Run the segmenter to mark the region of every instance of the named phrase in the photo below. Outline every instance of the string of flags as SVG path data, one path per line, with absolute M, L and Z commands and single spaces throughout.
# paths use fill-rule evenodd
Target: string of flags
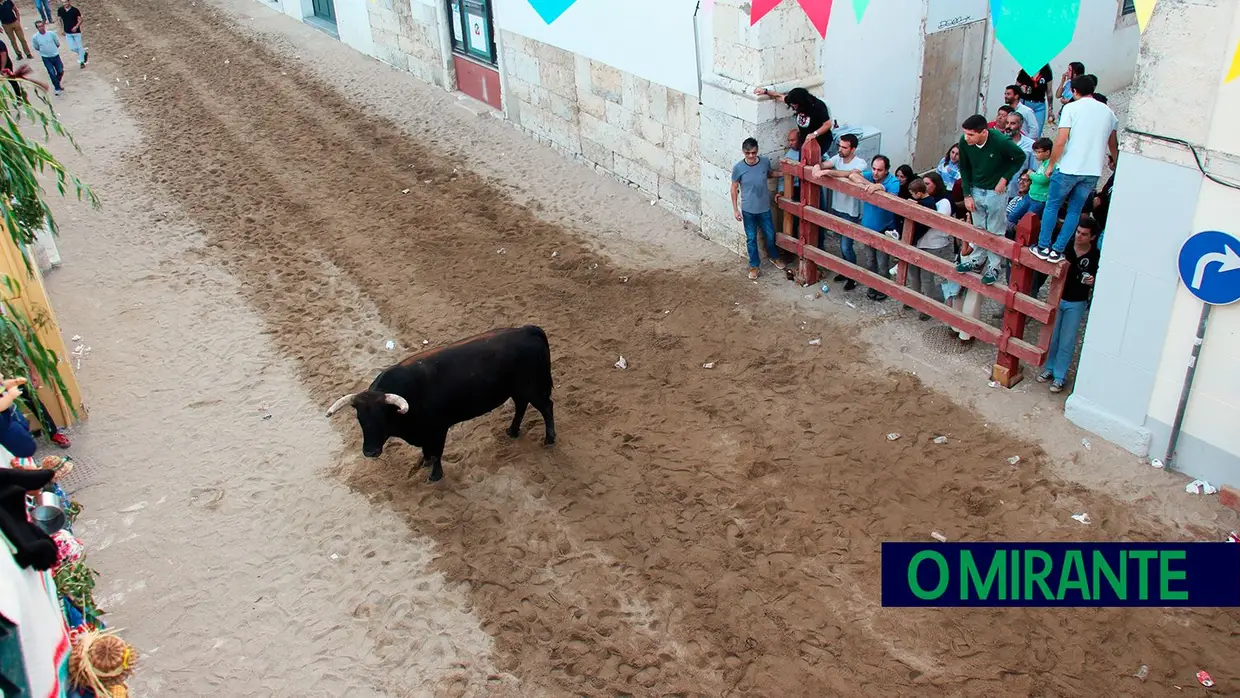
M 1034 75 L 1069 46 L 1075 34 L 1081 4 L 1085 0 L 989 0 L 990 16 L 996 39 L 1027 74 Z M 834 0 L 795 0 L 822 38 L 826 38 Z M 548 26 L 566 12 L 578 0 L 526 0 Z M 1159 0 L 1133 0 L 1139 32 L 1145 33 Z M 749 7 L 750 26 L 754 25 L 783 2 L 790 2 L 794 0 L 751 0 Z M 1240 77 L 1240 43 L 1233 52 L 1224 83 L 1228 83 Z M 871 0 L 850 0 L 857 23 L 861 24 Z M 716 0 L 701 0 L 700 8 L 704 13 L 712 10 Z

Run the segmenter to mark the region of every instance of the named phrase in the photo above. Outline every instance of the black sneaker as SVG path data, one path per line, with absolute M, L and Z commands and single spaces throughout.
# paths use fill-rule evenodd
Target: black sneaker
M 85 66 L 88 61 L 88 51 L 84 51 L 83 54 L 82 61 L 82 65 Z
M 1049 257 L 1052 251 L 1049 248 L 1041 247 L 1035 244 L 1030 247 L 1030 251 L 1038 258 L 1045 261 L 1049 261 Z
M 1054 264 L 1064 261 L 1063 255 L 1059 252 L 1052 249 L 1050 250 L 1048 255 L 1045 259 L 1050 262 Z
M 843 290 L 848 291 L 855 289 L 857 285 L 856 281 L 848 278 L 843 287 Z

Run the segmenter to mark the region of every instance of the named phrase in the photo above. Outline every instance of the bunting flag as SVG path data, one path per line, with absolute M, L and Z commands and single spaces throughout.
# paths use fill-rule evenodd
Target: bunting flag
M 1071 43 L 1077 23 L 1080 0 L 990 0 L 991 16 L 996 38 L 1028 75 L 1035 75 Z
M 1134 0 L 1134 4 L 1140 33 L 1144 32 L 1151 17 L 1157 0 Z
M 833 0 L 796 0 L 818 32 L 824 38 L 828 27 Z M 755 24 L 779 4 L 783 0 L 752 0 L 750 16 L 751 26 Z
M 853 0 L 853 7 L 857 22 L 861 22 L 867 8 L 870 0 Z
M 1224 84 L 1230 82 L 1240 76 L 1240 45 L 1237 45 L 1232 57 L 1228 71 L 1224 80 Z
M 550 24 L 553 22 L 574 4 L 577 0 L 527 0 L 533 9 L 538 13 L 545 23 Z

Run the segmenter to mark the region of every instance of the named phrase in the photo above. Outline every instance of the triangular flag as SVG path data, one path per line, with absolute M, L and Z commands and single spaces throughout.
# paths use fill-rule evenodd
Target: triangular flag
M 869 3 L 869 0 L 853 0 L 853 6 L 857 22 L 861 22 Z
M 781 0 L 752 0 L 751 7 L 750 18 L 751 26 L 755 24 L 781 2 Z
M 1035 75 L 1071 43 L 1075 32 L 1081 0 L 991 0 L 991 15 L 996 38 L 1027 74 Z
M 1134 0 L 1135 9 L 1140 33 L 1144 32 L 1151 17 L 1157 0 Z
M 824 39 L 828 27 L 833 0 L 797 0 L 804 12 Z M 780 4 L 781 0 L 752 0 L 750 16 L 751 26 L 755 24 L 773 9 Z
M 798 2 L 807 16 L 818 31 L 821 37 L 825 39 L 830 17 L 833 0 L 798 0 Z
M 1240 76 L 1240 44 L 1238 44 L 1232 58 L 1229 69 L 1224 81 L 1224 85 Z
M 576 0 L 528 0 L 533 9 L 538 13 L 545 23 L 550 24 L 556 20 L 560 16 L 576 2 Z

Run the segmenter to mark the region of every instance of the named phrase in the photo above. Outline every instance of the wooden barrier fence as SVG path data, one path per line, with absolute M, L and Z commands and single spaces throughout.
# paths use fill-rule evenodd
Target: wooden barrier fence
M 778 247 L 795 254 L 799 261 L 795 279 L 804 286 L 817 283 L 819 267 L 835 272 L 897 300 L 995 346 L 998 352 L 991 379 L 1009 389 L 1022 379 L 1020 361 L 1040 367 L 1046 358 L 1065 279 L 1066 265 L 1039 260 L 1029 249 L 1040 223 L 1037 216 L 1029 213 L 1017 224 L 1015 240 L 993 234 L 965 222 L 885 192 L 874 193 L 840 178 L 810 176 L 813 163 L 821 162 L 821 150 L 815 141 L 808 138 L 801 151 L 801 163 L 783 159 L 778 166 L 784 177 L 784 193 L 794 192 L 794 178 L 800 179 L 800 202 L 777 195 L 777 206 L 787 214 L 776 237 Z M 999 279 L 992 285 L 984 285 L 979 274 L 957 272 L 954 264 L 913 246 L 914 225 L 920 223 L 960 240 L 996 253 L 1011 264 L 1010 282 Z M 909 263 L 1001 304 L 1004 308 L 1002 326 L 997 328 L 905 286 Z M 818 209 L 823 186 L 905 218 L 899 241 Z M 819 249 L 821 237 L 826 229 L 899 260 L 895 281 Z M 1049 297 L 1045 303 L 1029 295 L 1035 270 L 1050 277 Z M 1044 325 L 1035 346 L 1023 338 L 1029 317 Z M 794 216 L 799 220 L 798 232 L 793 235 Z

